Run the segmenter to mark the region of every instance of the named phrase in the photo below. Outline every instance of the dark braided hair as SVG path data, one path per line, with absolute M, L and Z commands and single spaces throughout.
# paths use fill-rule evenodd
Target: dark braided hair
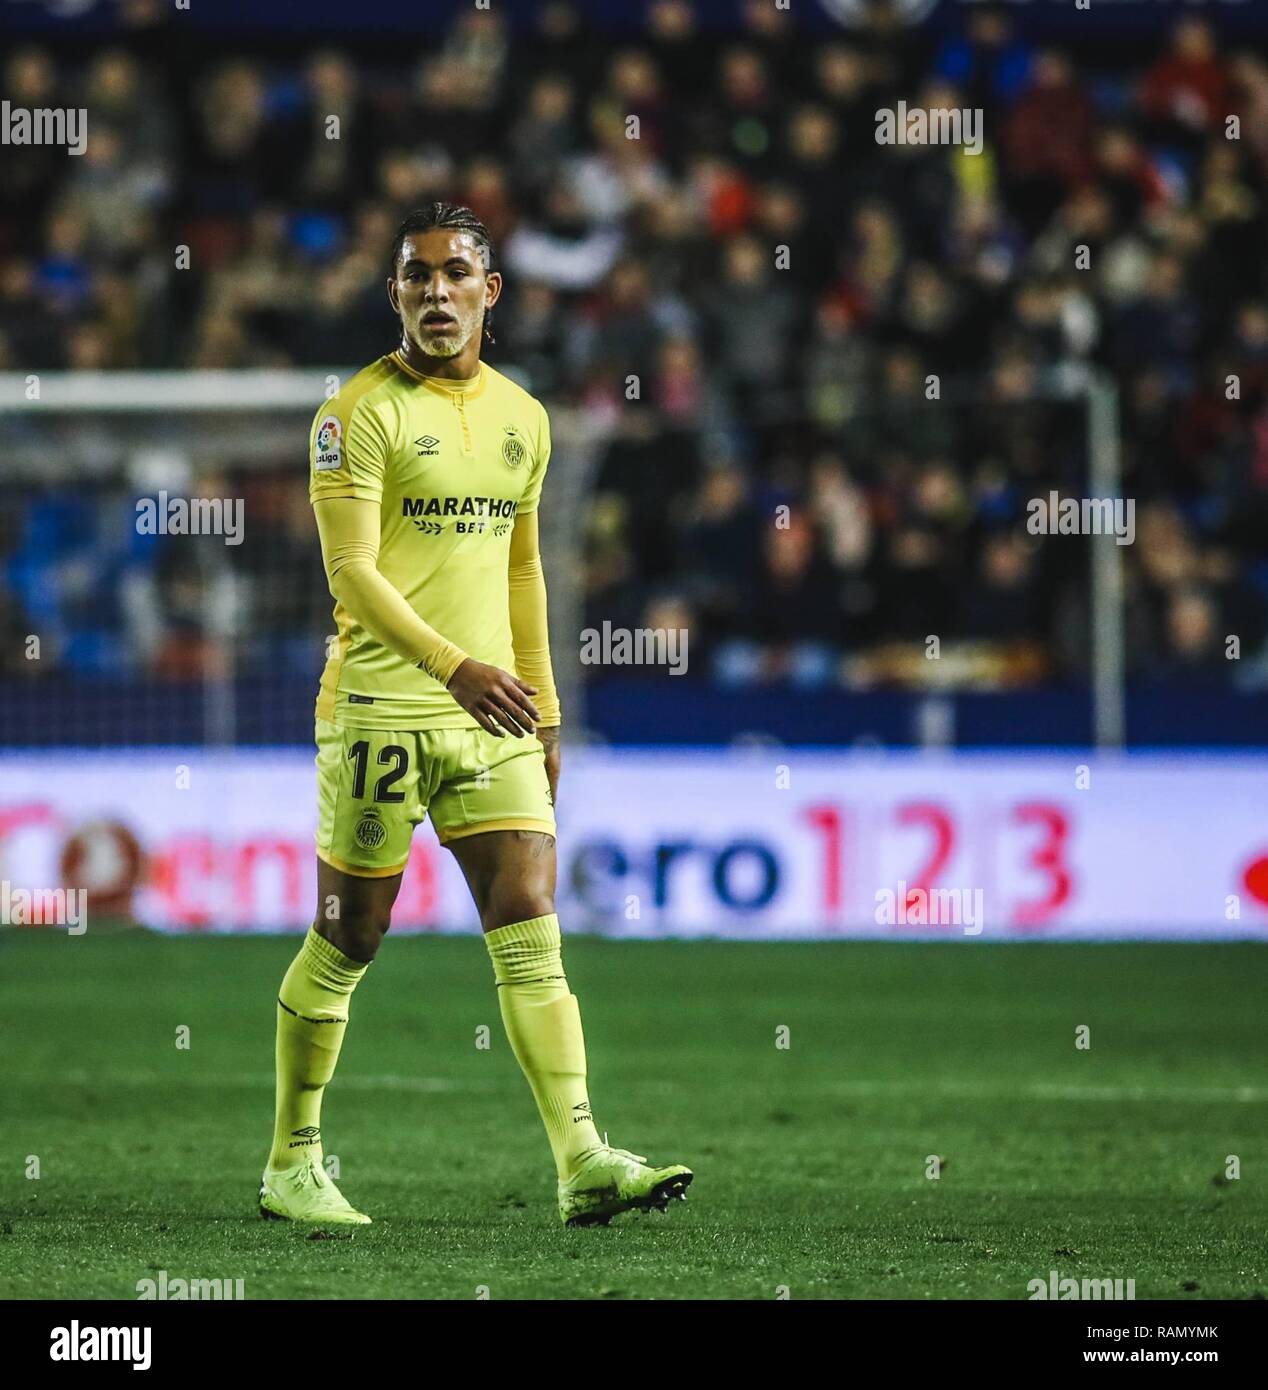
M 443 202 L 435 202 L 407 214 L 397 230 L 391 247 L 390 274 L 395 278 L 404 242 L 408 236 L 438 229 L 458 231 L 470 234 L 483 254 L 486 274 L 493 269 L 493 249 L 490 235 L 486 227 L 469 207 Z M 492 310 L 487 310 L 484 317 L 484 337 L 491 344 L 496 341 L 491 331 Z

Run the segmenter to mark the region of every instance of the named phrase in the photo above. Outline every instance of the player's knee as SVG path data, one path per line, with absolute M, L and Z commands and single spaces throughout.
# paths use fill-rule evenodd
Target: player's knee
M 486 932 L 500 927 L 552 914 L 556 911 L 552 893 L 518 883 L 502 885 L 495 883 L 494 887 L 482 909 L 482 926 Z
M 324 933 L 342 953 L 354 960 L 366 962 L 373 960 L 390 925 L 390 913 L 357 913 L 326 924 Z

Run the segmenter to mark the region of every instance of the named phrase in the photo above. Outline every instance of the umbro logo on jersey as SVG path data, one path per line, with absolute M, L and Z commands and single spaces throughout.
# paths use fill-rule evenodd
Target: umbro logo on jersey
M 419 438 L 414 441 L 418 448 L 418 456 L 435 456 L 439 451 L 436 446 L 441 442 L 436 438 L 428 435 Z

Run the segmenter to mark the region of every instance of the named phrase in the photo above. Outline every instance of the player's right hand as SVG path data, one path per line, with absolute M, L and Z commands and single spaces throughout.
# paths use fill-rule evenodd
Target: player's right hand
M 534 733 L 541 717 L 530 697 L 538 693 L 536 689 L 501 668 L 467 658 L 459 666 L 450 679 L 447 687 L 453 698 L 489 732 L 502 738 L 504 729 L 517 738 Z

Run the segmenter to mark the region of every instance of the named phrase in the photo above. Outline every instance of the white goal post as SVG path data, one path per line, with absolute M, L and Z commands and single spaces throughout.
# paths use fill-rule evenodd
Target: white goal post
M 353 368 L 0 373 L 0 414 L 5 440 L 0 473 L 7 484 L 63 484 L 122 476 L 143 491 L 180 483 L 205 467 L 293 464 L 301 477 L 306 471 L 307 431 L 314 411 L 356 372 Z M 542 538 L 548 582 L 554 664 L 569 736 L 584 735 L 586 720 L 578 651 L 584 604 L 583 573 L 586 500 L 593 490 L 608 431 L 583 411 L 555 405 L 551 409 L 553 448 L 547 506 L 542 509 Z M 1090 539 L 1091 659 L 1094 742 L 1102 748 L 1121 747 L 1125 733 L 1122 556 L 1112 534 Z M 1036 396 L 1085 405 L 1089 492 L 1094 498 L 1117 498 L 1121 484 L 1116 382 L 1108 374 L 1078 365 L 1052 372 Z M 230 681 L 224 680 L 209 707 L 208 742 L 232 742 L 234 725 Z

